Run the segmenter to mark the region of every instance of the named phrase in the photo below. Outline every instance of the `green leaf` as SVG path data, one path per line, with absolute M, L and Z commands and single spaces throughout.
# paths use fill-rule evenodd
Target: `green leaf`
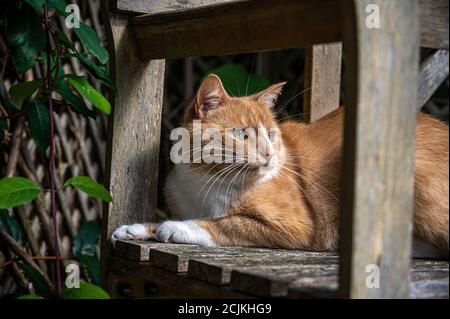
M 95 285 L 87 283 L 83 281 L 80 281 L 80 288 L 65 288 L 63 294 L 65 299 L 110 299 L 109 295 L 101 288 Z
M 41 191 L 40 187 L 30 180 L 22 177 L 8 177 L 0 180 L 0 208 L 10 208 L 29 203 L 38 195 Z
M 100 236 L 100 224 L 94 221 L 90 221 L 83 224 L 79 232 L 74 239 L 73 246 L 73 253 L 75 254 L 91 256 L 95 256 L 96 250 L 97 245 L 98 247 Z
M 77 51 L 75 51 L 75 55 L 78 59 L 86 68 L 93 76 L 100 80 L 104 83 L 109 87 L 114 90 L 116 89 L 110 78 L 110 76 L 106 66 L 102 65 L 98 65 L 92 61 L 87 58 L 86 56 L 81 53 Z
M 218 68 L 211 70 L 209 73 L 218 75 L 221 80 L 225 88 L 230 95 L 235 96 L 244 96 L 253 94 L 258 92 L 268 87 L 270 83 L 263 77 L 259 75 L 255 74 L 250 75 L 241 65 L 233 64 L 226 64 Z
M 44 299 L 43 297 L 33 294 L 24 294 L 26 295 L 22 295 L 17 298 L 18 299 Z
M 99 92 L 93 87 L 90 84 L 87 80 L 86 76 L 78 76 L 70 74 L 65 76 L 69 81 L 72 86 L 84 97 L 88 100 L 97 108 L 106 114 L 109 115 L 111 111 L 111 106 L 108 100 Z
M 98 257 L 96 255 L 97 246 L 99 245 L 100 235 L 101 230 L 99 223 L 94 221 L 90 221 L 83 224 L 78 234 L 74 239 L 73 244 L 73 253 L 77 258 L 83 266 L 87 272 L 92 282 L 98 284 L 100 279 L 100 265 Z
M 38 271 L 27 264 L 21 261 L 17 263 L 20 269 L 24 272 L 24 276 L 30 281 L 33 283 L 33 286 L 37 294 L 45 298 L 51 298 L 52 296 L 51 290 L 41 273 L 38 272 Z
M 28 98 L 32 96 L 37 90 L 39 88 L 40 88 L 43 82 L 42 79 L 38 79 L 40 80 L 29 81 L 16 84 L 10 88 L 9 93 L 10 93 L 11 101 L 12 105 L 16 108 L 20 110 L 22 107 L 23 102 Z
M 100 280 L 100 263 L 99 258 L 95 256 L 75 255 L 76 257 L 80 262 L 87 273 L 88 277 L 89 277 L 91 282 L 95 284 L 99 284 Z
M 57 32 L 56 30 L 56 35 L 58 39 L 68 47 L 73 50 L 75 50 L 75 46 L 74 44 L 68 37 L 64 32 L 58 30 Z
M 27 6 L 23 6 L 18 14 L 9 18 L 7 32 L 7 41 L 12 50 L 11 59 L 18 73 L 22 73 L 28 70 L 34 66 L 37 52 L 43 48 L 45 44 L 45 33 L 42 27 L 39 15 Z
M 87 176 L 77 176 L 71 178 L 64 183 L 64 188 L 70 185 L 75 187 L 92 197 L 100 199 L 107 202 L 111 202 L 112 198 L 108 191 L 101 185 L 97 183 Z
M 65 0 L 47 0 L 49 9 L 51 9 L 55 8 L 63 12 L 65 12 L 65 8 L 67 4 Z M 25 2 L 31 6 L 37 11 L 41 13 L 43 10 L 43 5 L 45 4 L 46 0 L 25 0 Z
M 28 120 L 30 133 L 38 148 L 42 152 L 46 151 L 50 144 L 50 116 L 49 111 L 45 105 L 38 101 L 33 100 L 27 109 L 28 115 Z
M 94 120 L 96 117 L 96 112 L 93 111 L 89 109 L 81 98 L 74 94 L 73 93 L 70 89 L 66 81 L 61 81 L 58 87 L 56 87 L 56 92 L 62 96 L 69 105 L 71 110 L 82 115 L 93 118 Z
M 4 230 L 21 245 L 25 244 L 24 243 L 24 235 L 21 227 L 15 218 L 11 217 L 8 212 L 7 210 L 1 209 L 0 210 L 0 229 Z
M 80 28 L 73 28 L 73 30 L 81 42 L 86 51 L 87 51 L 98 59 L 101 64 L 106 64 L 108 60 L 108 54 L 107 50 L 102 47 L 99 39 L 95 31 L 90 27 L 82 22 L 80 22 Z

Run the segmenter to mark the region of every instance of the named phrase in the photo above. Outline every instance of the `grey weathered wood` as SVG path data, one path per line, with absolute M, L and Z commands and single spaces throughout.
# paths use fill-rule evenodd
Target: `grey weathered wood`
M 347 71 L 344 141 L 343 203 L 341 221 L 341 243 L 340 292 L 342 297 L 359 298 L 399 298 L 408 296 L 412 221 L 416 110 L 418 102 L 417 85 L 418 81 L 419 43 L 418 2 L 409 0 L 387 1 L 356 0 L 343 3 L 346 21 L 344 42 Z M 365 9 L 368 4 L 378 4 L 383 13 L 380 30 L 367 28 L 365 24 L 366 16 Z M 365 283 L 367 277 L 366 266 L 376 264 L 380 270 L 380 289 L 368 288 Z
M 117 241 L 113 250 L 115 255 L 121 257 L 136 261 L 150 261 L 150 253 L 155 249 L 160 248 L 164 249 L 166 247 L 181 247 L 187 250 L 191 247 L 195 247 L 193 245 L 177 244 L 171 244 L 149 241 Z
M 130 13 L 165 13 L 203 7 L 208 6 L 232 2 L 239 1 L 243 0 L 160 0 L 156 1 L 150 0 L 115 0 L 114 9 L 118 11 L 122 11 Z
M 142 58 L 172 58 L 192 56 L 216 55 L 249 52 L 264 50 L 300 47 L 307 45 L 337 41 L 341 39 L 339 0 L 324 0 L 320 1 L 310 0 L 282 0 L 276 1 L 266 0 L 256 1 L 239 1 L 226 4 L 199 8 L 166 14 L 152 14 L 144 15 L 133 18 L 134 31 L 139 47 Z
M 321 44 L 306 48 L 304 84 L 304 116 L 311 122 L 316 121 L 339 107 L 341 74 L 342 42 L 337 43 Z
M 165 5 L 161 6 L 161 13 L 157 7 L 161 5 L 156 1 L 153 13 L 135 17 L 133 23 L 141 57 L 146 58 L 174 58 L 196 56 L 228 54 L 300 47 L 342 40 L 342 17 L 339 8 L 341 0 L 324 0 L 320 1 L 306 0 L 250 0 L 228 1 L 207 7 L 202 1 L 189 0 L 177 3 L 175 11 L 169 11 Z M 448 12 L 442 10 L 445 0 L 420 0 L 423 11 L 421 15 L 421 41 L 424 46 L 442 48 L 448 48 L 448 21 Z M 143 9 L 144 1 L 136 1 L 139 10 Z M 386 12 L 379 13 L 384 17 Z
M 244 255 L 238 258 L 234 257 L 225 257 L 221 255 L 215 257 L 211 256 L 204 258 L 200 258 L 194 257 L 189 260 L 189 276 L 217 285 L 226 285 L 230 283 L 231 279 L 231 274 L 233 270 L 255 269 L 266 268 L 283 268 L 289 265 L 305 265 L 330 264 L 338 262 L 338 257 L 327 254 L 308 255 L 295 252 L 290 253 L 286 252 L 279 253 L 275 252 L 258 254 L 258 253 Z
M 282 297 L 287 295 L 288 291 L 288 286 L 294 281 L 299 278 L 310 278 L 337 275 L 338 271 L 338 265 L 336 264 L 327 264 L 307 265 L 295 264 L 287 265 L 284 267 L 265 267 L 263 265 L 258 269 L 243 269 L 233 270 L 231 276 L 231 286 L 233 290 L 235 290 L 257 296 L 264 297 Z
M 106 181 L 114 202 L 104 206 L 102 222 L 102 278 L 106 280 L 105 274 L 108 255 L 108 240 L 112 231 L 119 225 L 152 220 L 156 206 L 161 115 L 164 79 L 164 60 L 139 60 L 136 45 L 129 26 L 128 17 L 111 12 L 104 21 L 109 21 L 109 29 L 107 33 L 109 35 L 111 72 L 117 88 L 111 97 L 113 108 L 109 121 L 107 167 L 106 171 L 107 175 Z M 107 13 L 107 3 L 103 2 L 103 12 Z
M 133 276 L 155 284 L 159 286 L 172 288 L 185 298 L 192 298 L 197 297 L 223 299 L 224 298 L 250 298 L 250 296 L 234 291 L 227 287 L 222 287 L 211 285 L 196 279 L 190 278 L 184 273 L 179 274 L 168 271 L 161 268 L 152 266 L 149 262 L 141 262 L 133 261 L 115 256 L 111 256 L 108 261 L 108 266 L 110 271 L 122 276 Z
M 420 110 L 442 83 L 448 76 L 449 72 L 449 52 L 446 50 L 438 50 L 423 61 L 420 66 L 419 79 L 419 96 L 418 111 Z
M 152 265 L 163 268 L 170 271 L 177 272 L 188 272 L 191 266 L 190 260 L 194 259 L 198 260 L 239 259 L 247 260 L 259 258 L 260 261 L 262 257 L 274 256 L 274 258 L 293 257 L 299 260 L 305 256 L 304 252 L 293 250 L 278 250 L 263 248 L 237 247 L 204 247 L 194 246 L 172 245 L 160 245 L 151 247 L 150 257 L 149 260 Z M 305 253 L 307 254 L 313 254 L 315 253 Z
M 448 51 L 449 45 L 449 0 L 420 0 L 420 14 L 421 24 L 420 28 L 421 40 L 421 46 L 425 47 L 447 49 Z

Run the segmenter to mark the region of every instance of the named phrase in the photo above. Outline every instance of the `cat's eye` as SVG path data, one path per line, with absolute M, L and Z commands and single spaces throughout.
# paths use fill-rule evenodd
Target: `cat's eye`
M 245 133 L 244 129 L 240 128 L 235 128 L 234 131 L 234 135 L 235 135 L 237 139 L 242 140 L 246 138 L 247 138 L 247 134 L 246 136 Z

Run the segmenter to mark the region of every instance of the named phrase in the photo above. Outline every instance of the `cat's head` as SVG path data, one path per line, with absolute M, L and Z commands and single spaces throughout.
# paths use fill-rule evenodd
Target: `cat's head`
M 201 157 L 201 162 L 197 165 L 214 173 L 229 167 L 231 174 L 221 176 L 234 176 L 239 172 L 245 174 L 248 181 L 267 180 L 274 176 L 278 171 L 284 152 L 282 138 L 274 112 L 274 104 L 285 83 L 275 84 L 260 92 L 247 97 L 232 97 L 228 95 L 219 78 L 215 75 L 209 75 L 204 80 L 198 90 L 193 102 L 186 112 L 184 127 L 189 129 L 193 144 L 193 159 Z M 201 144 L 201 151 L 195 144 L 196 137 Z M 214 149 L 214 145 L 221 150 Z

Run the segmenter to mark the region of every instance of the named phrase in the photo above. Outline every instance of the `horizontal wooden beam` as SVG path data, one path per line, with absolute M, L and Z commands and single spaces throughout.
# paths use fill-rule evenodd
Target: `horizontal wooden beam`
M 174 58 L 193 56 L 220 55 L 261 51 L 301 47 L 342 40 L 340 0 L 324 0 L 320 1 L 308 0 L 232 0 L 218 1 L 210 0 L 160 1 L 135 1 L 117 0 L 117 7 L 135 12 L 150 12 L 131 19 L 141 58 L 145 59 Z M 425 47 L 448 49 L 448 0 L 420 0 L 421 16 L 421 45 Z M 380 15 L 385 14 L 381 5 Z
M 259 0 L 257 1 L 239 1 L 226 4 L 199 8 L 165 14 L 152 14 L 135 17 L 132 21 L 135 37 L 139 47 L 140 54 L 142 59 L 177 58 L 192 56 L 221 55 L 269 50 L 293 48 L 320 43 L 334 42 L 341 40 L 341 12 L 338 0 L 324 0 L 320 1 L 310 0 Z
M 423 61 L 420 66 L 419 79 L 419 97 L 418 112 L 420 110 L 442 83 L 449 75 L 449 51 L 445 50 L 438 50 Z
M 243 0 L 161 0 L 157 1 L 141 0 L 115 0 L 114 6 L 114 10 L 122 12 L 138 14 L 157 13 L 166 13 L 185 10 L 194 9 L 202 7 L 210 6 L 219 5 L 226 3 L 241 1 Z

